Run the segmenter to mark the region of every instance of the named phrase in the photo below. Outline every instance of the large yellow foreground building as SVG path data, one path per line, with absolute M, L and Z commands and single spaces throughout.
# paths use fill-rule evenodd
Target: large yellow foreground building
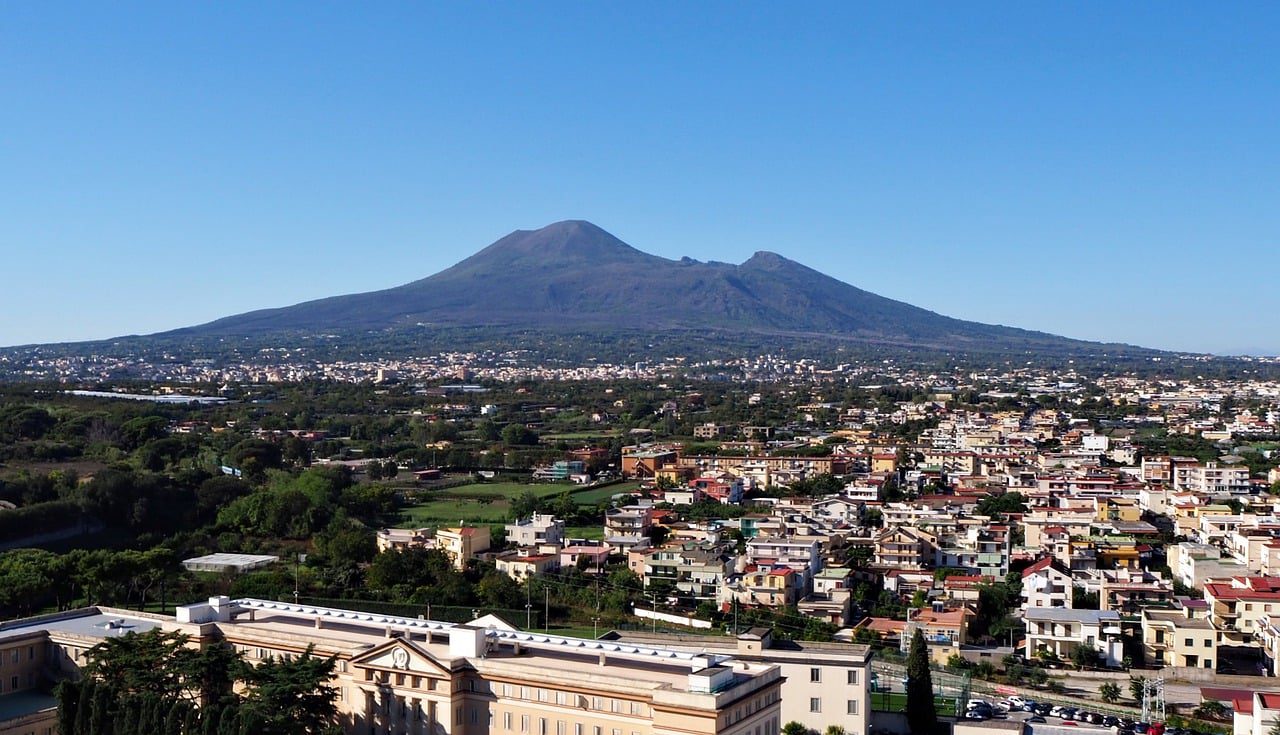
M 15 622 L 0 628 L 0 652 L 13 644 L 39 649 L 41 670 L 74 675 L 86 649 L 105 637 L 158 627 L 184 632 L 203 645 L 225 641 L 252 663 L 270 657 L 301 655 L 310 644 L 318 655 L 336 655 L 335 685 L 344 730 L 358 735 L 650 735 L 693 735 L 720 733 L 731 735 L 778 735 L 780 728 L 780 691 L 783 679 L 778 665 L 657 645 L 588 640 L 521 632 L 493 617 L 463 625 L 257 600 L 231 600 L 225 597 L 179 608 L 176 618 L 137 615 L 123 611 L 91 609 Z M 52 735 L 52 717 L 45 702 L 45 717 L 38 710 L 0 723 L 0 735 L 14 733 Z

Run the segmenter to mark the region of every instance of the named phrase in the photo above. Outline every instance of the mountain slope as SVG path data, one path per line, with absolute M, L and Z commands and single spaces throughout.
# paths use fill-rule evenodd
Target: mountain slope
M 335 297 L 229 317 L 177 333 L 213 335 L 252 335 L 281 331 L 322 331 L 408 327 L 413 325 L 606 330 L 620 328 L 660 331 L 675 329 L 736 330 L 769 334 L 827 335 L 833 338 L 952 349 L 1095 348 L 1099 345 L 1026 330 L 961 321 L 862 290 L 772 253 L 761 252 L 739 265 L 682 259 L 677 262 L 638 251 L 593 224 L 581 221 L 562 221 L 534 231 L 516 231 L 453 266 L 429 277 L 386 290 Z

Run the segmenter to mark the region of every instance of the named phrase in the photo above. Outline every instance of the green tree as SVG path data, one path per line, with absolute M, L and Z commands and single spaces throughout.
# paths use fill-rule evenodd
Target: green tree
M 1137 702 L 1141 702 L 1143 698 L 1144 690 L 1146 683 L 1145 677 L 1137 676 L 1130 676 L 1129 685 L 1129 691 L 1132 698 Z
M 122 636 L 108 637 L 85 652 L 88 661 L 84 668 L 85 674 L 109 683 L 123 694 L 135 694 L 152 693 L 163 698 L 178 698 L 183 693 L 184 685 L 179 668 L 174 665 L 185 649 L 188 636 L 173 632 L 167 632 L 157 628 L 143 633 L 129 632 Z
M 111 686 L 104 683 L 100 683 L 93 687 L 90 712 L 86 730 L 81 731 L 87 735 L 111 735 L 114 719 L 112 715 L 112 701 L 116 693 Z
M 907 717 L 909 729 L 914 734 L 934 733 L 938 723 L 932 680 L 926 643 L 921 629 L 917 628 L 912 637 L 906 666 L 907 674 Z
M 251 708 L 264 723 L 262 732 L 274 735 L 317 735 L 332 725 L 337 717 L 336 699 L 337 690 L 329 684 L 336 662 L 335 657 L 321 658 L 314 655 L 310 645 L 302 654 L 291 660 L 270 660 L 246 672 L 247 691 L 243 706 Z
M 58 731 L 63 735 L 78 735 L 75 725 L 77 711 L 83 686 L 80 682 L 64 681 L 56 687 Z
M 1109 703 L 1113 703 L 1119 700 L 1121 693 L 1120 687 L 1115 682 L 1106 682 L 1099 687 L 1099 693 L 1103 701 Z
M 805 725 L 797 721 L 790 721 L 783 726 L 781 731 L 783 735 L 808 735 L 810 731 Z

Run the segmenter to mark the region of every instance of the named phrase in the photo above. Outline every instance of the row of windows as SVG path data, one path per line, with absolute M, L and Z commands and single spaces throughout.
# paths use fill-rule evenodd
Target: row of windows
M 24 650 L 20 647 L 15 647 L 7 652 L 7 657 L 4 652 L 0 652 L 0 668 L 2 668 L 6 660 L 13 664 L 18 664 L 24 659 Z M 26 646 L 25 653 L 25 657 L 27 661 L 35 661 L 35 645 Z
M 814 697 L 809 699 L 809 711 L 812 713 L 822 713 L 822 699 Z M 858 700 L 854 699 L 846 700 L 846 714 L 851 715 L 856 715 L 859 713 L 858 706 Z
M 773 690 L 759 697 L 754 697 L 743 704 L 728 712 L 727 719 L 727 724 L 732 725 L 777 702 L 780 698 L 778 690 Z
M 505 698 L 584 708 L 600 712 L 646 717 L 650 716 L 649 704 L 638 701 L 595 696 L 588 697 L 571 692 L 503 683 L 490 686 L 489 682 L 481 680 L 472 680 L 472 691 L 493 692 Z
M 9 686 L 6 691 L 4 678 L 0 678 L 0 693 L 17 691 L 22 688 L 21 679 L 20 675 L 14 675 L 9 678 Z M 28 672 L 26 676 L 26 688 L 33 688 L 36 684 L 36 677 L 35 672 Z
M 529 714 L 521 714 L 518 722 L 519 732 L 525 735 L 551 735 L 549 728 L 550 724 L 547 718 L 540 717 L 535 720 Z M 597 725 L 591 727 L 588 733 L 586 724 L 578 723 L 570 723 L 564 720 L 556 720 L 555 725 L 554 735 L 586 735 L 606 735 L 602 727 Z M 510 732 L 516 732 L 516 720 L 513 712 L 503 712 L 503 730 Z M 624 735 L 624 731 L 619 728 L 612 728 L 608 735 Z M 472 708 L 472 724 L 476 724 L 477 714 L 476 708 Z M 641 735 L 640 731 L 632 731 L 629 735 Z
M 848 669 L 846 672 L 846 683 L 850 685 L 857 685 L 859 682 L 859 676 L 858 669 Z M 820 683 L 822 680 L 822 669 L 818 667 L 812 667 L 810 670 L 810 683 Z

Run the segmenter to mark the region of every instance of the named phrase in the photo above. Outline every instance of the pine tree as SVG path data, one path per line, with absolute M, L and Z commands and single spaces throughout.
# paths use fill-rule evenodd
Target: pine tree
M 912 638 L 907 663 L 907 719 L 910 732 L 914 735 L 922 735 L 934 732 L 937 727 L 937 715 L 927 649 L 922 630 L 917 627 Z
M 239 724 L 237 720 L 237 708 L 229 706 L 223 708 L 218 724 L 217 735 L 239 735 Z
M 265 721 L 252 706 L 240 706 L 238 714 L 238 735 L 258 735 L 265 731 Z
M 210 705 L 202 710 L 201 715 L 201 720 L 200 735 L 217 735 L 218 731 L 218 724 L 224 707 L 220 705 Z
M 92 680 L 86 680 L 82 687 L 74 721 L 74 732 L 78 735 L 89 735 L 91 714 L 95 691 L 97 684 Z
M 182 735 L 182 729 L 185 715 L 187 708 L 181 700 L 175 700 L 169 708 L 163 724 L 162 735 Z
M 127 696 L 118 702 L 114 720 L 114 735 L 138 735 L 139 731 L 140 705 L 140 699 L 135 696 Z
M 64 735 L 79 735 L 74 727 L 81 693 L 83 686 L 80 682 L 64 681 L 58 685 L 56 692 L 58 707 L 57 711 L 58 731 Z
M 200 735 L 199 724 L 199 712 L 196 707 L 189 706 L 185 708 L 183 720 L 181 728 L 181 735 Z
M 94 687 L 94 691 L 88 729 L 81 735 L 114 735 L 113 720 L 111 716 L 111 707 L 115 692 L 108 684 L 100 683 Z

